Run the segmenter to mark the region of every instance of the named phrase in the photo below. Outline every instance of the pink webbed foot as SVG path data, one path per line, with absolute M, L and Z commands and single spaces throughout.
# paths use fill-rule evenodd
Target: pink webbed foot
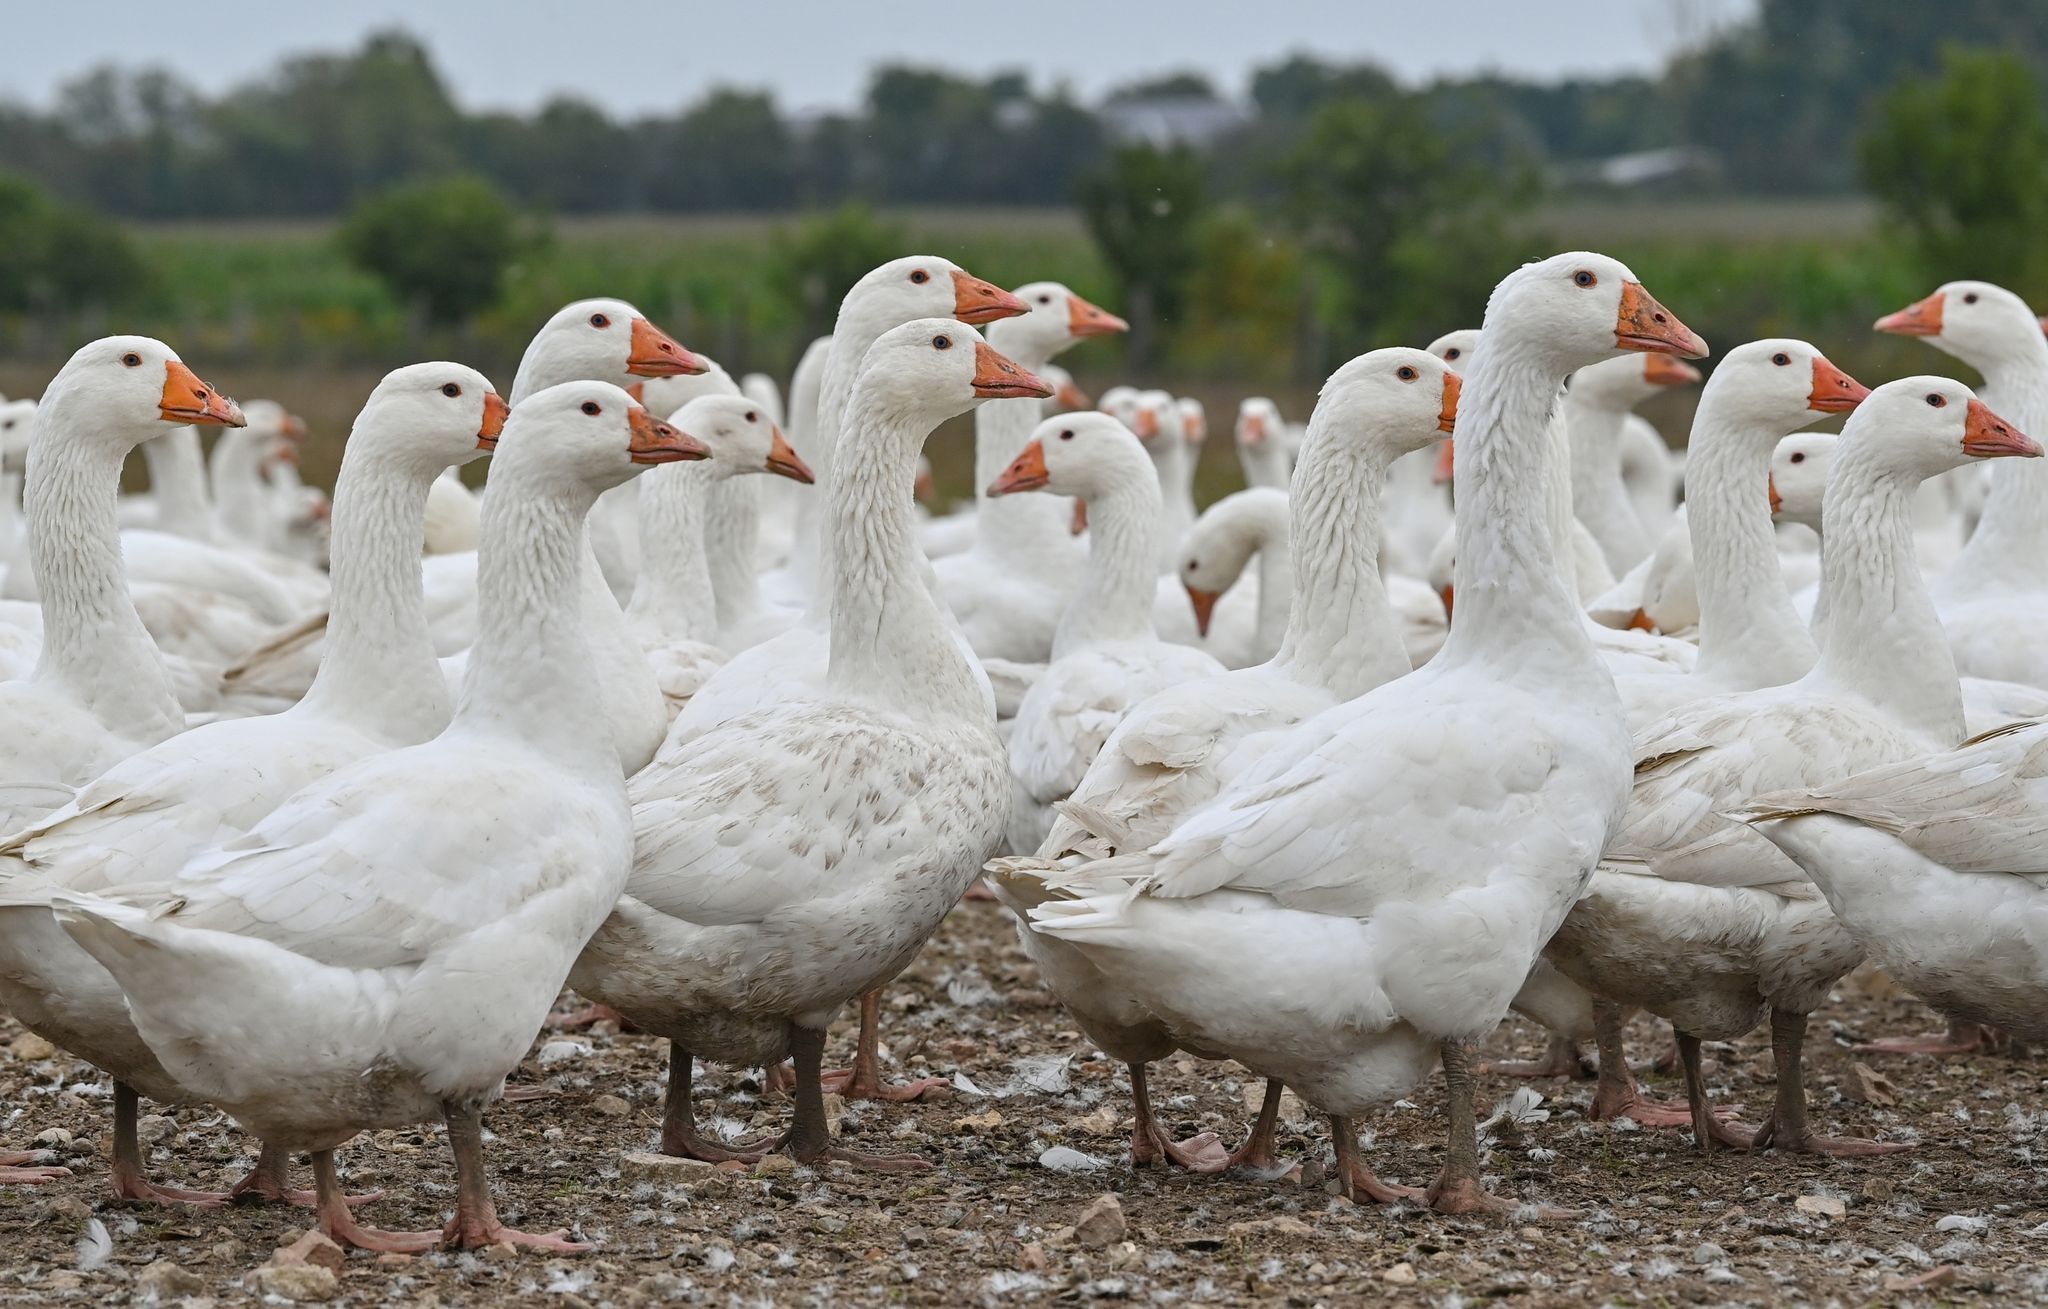
M 357 1223 L 344 1209 L 337 1213 L 322 1212 L 320 1230 L 339 1245 L 379 1253 L 417 1254 L 435 1249 L 441 1244 L 444 1234 L 441 1229 L 407 1232 L 392 1231 L 369 1227 Z
M 1950 1057 L 1981 1053 L 1997 1053 L 2005 1043 L 1993 1029 L 1972 1023 L 1955 1023 L 1942 1033 L 1928 1033 L 1913 1037 L 1886 1038 L 1852 1046 L 1854 1052 L 1880 1054 L 1923 1054 L 1941 1057 Z
M 571 1031 L 584 1030 L 602 1023 L 614 1023 L 620 1033 L 637 1032 L 641 1030 L 616 1009 L 604 1004 L 592 1004 L 581 1009 L 559 1014 L 551 1014 L 547 1022 L 549 1029 Z
M 823 1091 L 838 1094 L 848 1101 L 859 1100 L 897 1102 L 916 1101 L 930 1090 L 951 1085 L 950 1079 L 938 1077 L 920 1078 L 902 1083 L 884 1083 L 874 1072 L 856 1067 L 852 1069 L 831 1070 L 821 1074 L 820 1084 Z
M 59 1166 L 42 1166 L 39 1161 L 52 1157 L 48 1151 L 27 1151 L 23 1152 L 0 1152 L 0 1185 L 35 1185 L 46 1184 L 72 1175 L 70 1168 Z
M 1897 1142 L 1881 1142 L 1860 1138 L 1829 1137 L 1802 1130 L 1795 1134 L 1782 1131 L 1774 1120 L 1764 1124 L 1750 1139 L 1749 1148 L 1756 1150 L 1770 1148 L 1791 1153 L 1815 1154 L 1841 1158 L 1872 1157 L 1900 1153 L 1912 1148 L 1910 1144 Z
M 1422 1196 L 1422 1202 L 1434 1211 L 1449 1215 L 1478 1215 L 1505 1217 L 1531 1214 L 1540 1220 L 1562 1220 L 1577 1217 L 1577 1210 L 1511 1201 L 1493 1195 L 1486 1191 L 1476 1178 L 1465 1176 L 1446 1176 L 1438 1179 Z
M 224 1206 L 230 1198 L 230 1193 L 193 1190 L 156 1185 L 150 1182 L 136 1170 L 117 1161 L 110 1172 L 110 1183 L 113 1196 L 116 1200 L 160 1204 L 187 1204 L 202 1208 L 212 1208 Z
M 594 1244 L 569 1240 L 565 1228 L 547 1233 L 530 1233 L 505 1226 L 492 1214 L 476 1216 L 466 1215 L 459 1210 L 440 1233 L 427 1233 L 430 1248 L 437 1243 L 444 1249 L 477 1250 L 501 1243 L 562 1253 L 585 1253 L 595 1248 Z

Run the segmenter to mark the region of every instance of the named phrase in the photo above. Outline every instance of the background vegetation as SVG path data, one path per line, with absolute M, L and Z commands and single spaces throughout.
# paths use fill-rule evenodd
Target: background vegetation
M 1811 337 L 1854 371 L 1878 378 L 1928 363 L 1923 349 L 1870 335 L 1869 320 L 1953 276 L 1985 276 L 2048 302 L 2048 7 L 1981 0 L 1761 0 L 1753 22 L 1697 39 L 1658 76 L 1532 84 L 1489 76 L 1405 86 L 1381 68 L 1298 56 L 1255 70 L 1241 105 L 1186 73 L 1137 81 L 1092 106 L 1014 73 L 979 80 L 917 67 L 879 69 L 855 113 L 797 121 L 763 92 L 720 87 L 670 116 L 621 123 L 582 101 L 558 100 L 527 116 L 468 112 L 451 100 L 427 51 L 402 33 L 379 35 L 354 52 L 293 59 L 259 82 L 208 96 L 164 70 L 99 70 L 68 86 L 49 112 L 0 105 L 0 392 L 28 391 L 81 339 L 119 326 L 161 335 L 247 393 L 288 387 L 317 373 L 362 377 L 428 354 L 463 358 L 506 380 L 531 327 L 568 298 L 599 293 L 628 297 L 686 341 L 734 367 L 784 373 L 860 271 L 897 252 L 930 249 L 1003 284 L 1054 277 L 1126 314 L 1135 331 L 1072 356 L 1085 380 L 1153 380 L 1230 408 L 1245 390 L 1269 390 L 1299 414 L 1329 366 L 1360 350 L 1476 323 L 1489 285 L 1515 261 L 1562 247 L 1591 246 L 1623 258 L 1714 344 L 1785 332 Z M 1226 124 L 1195 144 L 1152 144 L 1134 126 L 1139 107 L 1164 105 Z M 1605 161 L 1646 150 L 1671 167 L 1653 184 L 1623 186 Z M 342 431 L 361 391 L 352 380 L 318 422 Z

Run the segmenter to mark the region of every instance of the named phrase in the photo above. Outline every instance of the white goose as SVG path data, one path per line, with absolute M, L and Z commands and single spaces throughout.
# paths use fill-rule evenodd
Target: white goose
M 1058 894 L 1032 911 L 1032 927 L 1080 947 L 1114 987 L 1160 1018 L 1180 1044 L 1235 1058 L 1343 1121 L 1414 1087 L 1440 1056 L 1450 1093 L 1451 1142 L 1429 1202 L 1458 1213 L 1508 1207 L 1482 1190 L 1467 1043 L 1493 1030 L 1579 891 L 1627 802 L 1629 747 L 1620 703 L 1557 567 L 1545 502 L 1563 484 L 1548 420 L 1566 374 L 1622 348 L 1700 355 L 1704 344 L 1653 301 L 1623 264 L 1598 254 L 1573 253 L 1524 266 L 1495 288 L 1486 314 L 1486 346 L 1466 375 L 1460 421 L 1458 615 L 1443 651 L 1424 668 L 1285 730 L 1262 762 L 1149 848 L 1064 872 Z M 1355 1160 L 1355 1142 L 1339 1133 L 1339 1183 L 1347 1193 L 1389 1194 Z
M 672 718 L 728 656 L 715 642 L 720 627 L 710 563 L 717 528 L 711 511 L 714 498 L 733 480 L 749 474 L 774 474 L 807 485 L 814 479 L 810 470 L 758 404 L 742 395 L 700 395 L 674 412 L 668 420 L 712 451 L 709 460 L 658 469 L 643 480 L 637 517 L 642 562 L 626 617 L 652 663 Z
M 1234 430 L 1234 437 L 1241 471 L 1247 488 L 1264 488 L 1286 491 L 1292 475 L 1282 437 L 1285 425 L 1277 404 L 1268 397 L 1256 396 L 1241 400 Z
M 923 318 L 882 334 L 852 388 L 830 485 L 829 666 L 824 682 L 781 686 L 774 701 L 670 746 L 663 773 L 634 779 L 635 867 L 625 895 L 575 966 L 573 987 L 672 1042 L 663 1150 L 710 1160 L 758 1156 L 762 1150 L 721 1148 L 697 1135 L 690 1093 L 693 1053 L 744 1065 L 795 1057 L 796 1109 L 792 1130 L 772 1144 L 808 1164 L 827 1157 L 891 1169 L 924 1167 L 921 1160 L 872 1157 L 833 1147 L 823 1114 L 821 1056 L 828 1021 L 850 997 L 875 990 L 908 963 L 1000 843 L 1008 782 L 983 679 L 923 582 L 910 494 L 919 447 L 934 426 L 978 401 L 1048 392 L 957 321 Z
M 1871 766 L 1954 746 L 1963 736 L 1962 706 L 1952 660 L 1913 556 L 1908 508 L 1918 482 L 1973 458 L 2040 454 L 2040 448 L 1995 417 L 1965 386 L 1946 379 L 1917 376 L 1872 391 L 1849 419 L 1829 483 L 1825 514 L 1833 547 L 1825 563 L 1832 612 L 1817 666 L 1794 683 L 1695 701 L 1639 734 L 1637 774 L 1628 818 L 1582 899 L 1550 946 L 1552 962 L 1595 993 L 1624 997 L 1672 1021 L 1678 1032 L 1696 1138 L 1705 1150 L 1715 1141 L 1750 1144 L 1753 1138 L 1712 1115 L 1699 1071 L 1699 1040 L 1739 1036 L 1770 1010 L 1779 1084 L 1772 1116 L 1752 1141 L 1786 1150 L 1840 1154 L 1881 1154 L 1904 1146 L 1818 1136 L 1807 1127 L 1801 1058 L 1807 1016 L 1862 954 L 1795 866 L 1754 831 L 1721 813 L 1763 793 L 1822 784 Z
M 1019 852 L 1036 850 L 1052 828 L 1054 803 L 1071 793 L 1119 721 L 1132 706 L 1168 686 L 1223 671 L 1219 662 L 1199 650 L 1159 639 L 1152 625 L 1149 600 L 1155 592 L 1161 493 L 1145 448 L 1120 422 L 1104 414 L 1076 414 L 1046 419 L 1010 467 L 987 489 L 992 497 L 1040 490 L 1085 501 L 1089 507 L 1089 570 L 1084 586 L 1071 597 L 1053 642 L 1051 663 L 1020 703 L 1009 738 L 1010 767 L 1019 790 L 1010 821 L 1010 847 Z M 1154 440 L 1182 444 L 1169 433 Z
M 1185 813 L 1214 796 L 1250 766 L 1272 734 L 1407 672 L 1410 665 L 1377 566 L 1381 485 L 1390 463 L 1437 440 L 1455 421 L 1460 381 L 1438 359 L 1411 349 L 1385 349 L 1361 356 L 1336 371 L 1322 388 L 1294 474 L 1295 491 L 1281 503 L 1302 546 L 1283 647 L 1268 663 L 1172 686 L 1137 705 L 1111 734 L 1035 857 L 995 861 L 997 893 L 1021 919 L 1046 898 L 1047 883 L 1069 856 L 1145 848 L 1166 834 Z M 1131 1147 L 1134 1164 L 1164 1159 L 1201 1170 L 1236 1165 L 1270 1167 L 1279 1085 L 1273 1084 L 1252 1139 L 1227 1158 L 1205 1140 L 1174 1144 L 1157 1125 L 1146 1088 L 1145 1064 L 1171 1053 L 1176 1044 L 1164 1025 L 1097 972 L 1084 950 L 1020 924 L 1020 937 L 1045 979 L 1095 1043 L 1129 1068 L 1136 1113 Z M 1240 495 L 1278 497 L 1263 488 Z
M 2015 461 L 1996 468 L 1978 526 L 1935 587 L 1935 602 L 1961 674 L 2048 687 L 2048 589 L 2037 563 L 2048 551 L 2048 469 Z M 1918 336 L 1983 373 L 1987 402 L 2026 431 L 2048 431 L 2048 341 L 2032 311 L 2018 296 L 1989 282 L 1950 282 L 1919 302 L 1877 321 L 1879 331 Z
M 1611 359 L 1579 371 L 1571 380 L 1565 396 L 1564 413 L 1571 444 L 1571 483 L 1574 514 L 1598 540 L 1610 570 L 1618 576 L 1634 568 L 1649 554 L 1657 539 L 1640 519 L 1622 473 L 1623 429 L 1635 406 L 1663 389 L 1699 382 L 1701 373 L 1687 363 L 1659 355 Z
M 1216 607 L 1255 559 L 1256 615 L 1251 644 L 1242 658 L 1224 660 L 1231 667 L 1249 667 L 1271 660 L 1284 638 L 1291 605 L 1292 578 L 1288 494 L 1285 490 L 1254 486 L 1220 499 L 1203 511 L 1181 546 L 1180 580 L 1194 609 L 1197 632 L 1206 639 Z
M 513 409 L 501 439 L 485 507 L 481 635 L 461 702 L 448 729 L 428 742 L 359 761 L 298 792 L 244 835 L 191 860 L 169 886 L 126 903 L 76 894 L 57 901 L 56 918 L 121 984 L 138 1032 L 177 1083 L 219 1105 L 270 1146 L 314 1151 L 321 1228 L 335 1239 L 368 1248 L 415 1251 L 444 1241 L 469 1250 L 504 1241 L 561 1250 L 588 1249 L 554 1235 L 517 1233 L 498 1222 L 484 1169 L 481 1111 L 526 1052 L 578 952 L 622 891 L 632 858 L 632 821 L 585 644 L 583 519 L 598 495 L 650 464 L 708 454 L 608 382 L 574 382 L 538 391 Z M 408 1126 L 445 1119 L 457 1169 L 456 1209 L 444 1232 L 379 1233 L 356 1225 L 336 1184 L 332 1150 L 365 1128 Z
M 1021 662 L 1046 661 L 1067 599 L 1086 571 L 1087 550 L 1073 532 L 1074 507 L 1049 496 L 997 499 L 987 489 L 1022 451 L 1042 417 L 1040 400 L 1030 398 L 983 404 L 975 413 L 975 470 L 977 498 L 973 547 L 934 564 L 941 594 L 977 655 Z M 1041 282 L 1019 287 L 1014 294 L 1030 308 L 1027 313 L 989 325 L 989 343 L 1035 376 L 1056 354 L 1084 340 L 1126 331 L 1125 321 L 1084 300 L 1059 283 Z
M 28 679 L 0 683 L 0 828 L 11 830 L 70 799 L 70 792 L 128 755 L 182 730 L 184 723 L 164 664 L 127 595 L 114 509 L 122 461 L 133 447 L 185 423 L 238 425 L 240 409 L 198 379 L 164 343 L 144 337 L 108 337 L 82 347 L 53 378 L 35 415 L 25 490 L 31 554 L 43 595 L 43 644 L 34 672 Z
M 116 1082 L 112 1186 L 116 1198 L 215 1204 L 244 1192 L 285 1199 L 283 1155 L 270 1151 L 258 1169 L 226 1196 L 155 1187 L 145 1179 L 136 1137 L 137 1094 L 175 1102 L 185 1095 L 134 1032 L 120 989 L 99 965 L 64 936 L 46 910 L 54 893 L 107 893 L 166 880 L 198 851 L 240 835 L 299 789 L 369 755 L 425 741 L 446 726 L 451 706 L 427 633 L 418 579 L 424 500 L 442 469 L 481 457 L 496 442 L 506 410 L 481 373 L 454 363 L 423 363 L 395 370 L 371 393 L 346 446 L 336 496 L 333 621 L 320 673 L 304 700 L 279 715 L 219 721 L 175 736 L 123 760 L 79 790 L 75 800 L 0 843 L 0 1003 L 32 1030 L 112 1074 Z

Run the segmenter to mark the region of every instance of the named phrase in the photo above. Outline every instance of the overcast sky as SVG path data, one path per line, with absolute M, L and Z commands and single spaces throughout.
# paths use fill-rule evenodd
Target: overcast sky
M 1336 60 L 1371 57 L 1409 80 L 1488 69 L 1540 77 L 1653 69 L 1691 34 L 1749 11 L 1754 0 L 1457 0 L 1433 7 L 1406 0 L 944 0 L 758 0 L 750 5 L 654 3 L 614 6 L 532 0 L 374 0 L 315 5 L 299 0 L 120 0 L 46 4 L 6 3 L 4 62 L 0 64 L 0 96 L 44 106 L 61 83 L 101 63 L 168 66 L 199 87 L 215 91 L 266 72 L 282 55 L 348 48 L 379 27 L 401 26 L 426 41 L 459 101 L 472 108 L 529 108 L 558 93 L 575 93 L 617 112 L 671 111 L 715 84 L 771 87 L 787 109 L 842 108 L 856 103 L 871 67 L 906 60 L 977 72 L 1023 66 L 1041 85 L 1065 79 L 1087 98 L 1133 76 L 1185 67 L 1209 73 L 1228 91 L 1242 91 L 1248 67 L 1299 50 Z

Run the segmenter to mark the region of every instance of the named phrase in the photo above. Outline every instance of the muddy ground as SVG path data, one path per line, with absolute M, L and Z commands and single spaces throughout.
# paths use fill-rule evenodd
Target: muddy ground
M 1852 979 L 1816 1020 L 1810 1048 L 1817 1129 L 1915 1142 L 1908 1154 L 1853 1162 L 1724 1153 L 1704 1161 L 1679 1134 L 1589 1123 L 1590 1082 L 1536 1081 L 1544 1102 L 1489 1129 L 1495 1191 L 1580 1209 L 1578 1217 L 1544 1222 L 1451 1220 L 1411 1207 L 1352 1206 L 1324 1190 L 1328 1133 L 1312 1116 L 1287 1123 L 1282 1146 L 1302 1167 L 1277 1180 L 1131 1170 L 1125 1074 L 1088 1048 L 1038 983 L 997 906 L 963 905 L 886 1002 L 894 1071 L 959 1075 L 957 1087 L 914 1105 L 852 1106 L 839 1125 L 849 1142 L 874 1151 L 925 1153 L 939 1168 L 912 1178 L 782 1167 L 728 1173 L 653 1159 L 666 1062 L 660 1041 L 606 1032 L 542 1039 L 515 1080 L 555 1087 L 554 1096 L 492 1109 L 492 1160 L 504 1219 L 535 1230 L 565 1225 L 600 1248 L 575 1258 L 510 1252 L 409 1257 L 353 1254 L 331 1289 L 320 1276 L 270 1287 L 356 1305 L 917 1305 L 1151 1303 L 1182 1305 L 1993 1304 L 2048 1303 L 2048 1194 L 2037 1152 L 2048 1156 L 2048 1061 L 1861 1057 L 1879 1078 L 1858 1075 L 1848 1040 L 1922 1030 L 1929 1015 L 1879 977 Z M 76 1175 L 45 1187 L 0 1188 L 0 1304 L 182 1304 L 193 1309 L 264 1302 L 252 1272 L 310 1224 L 305 1210 L 156 1208 L 106 1201 L 106 1093 L 100 1076 L 9 1026 L 1 1030 L 0 1145 L 24 1149 L 40 1134 Z M 451 1169 L 439 1128 L 362 1137 L 343 1153 L 347 1184 L 386 1192 L 362 1220 L 394 1229 L 438 1225 L 452 1204 Z M 219 1114 L 191 1108 L 144 1121 L 158 1182 L 221 1187 L 240 1173 L 252 1149 Z M 1233 1140 L 1250 1120 L 1251 1082 L 1236 1066 L 1176 1059 L 1154 1071 L 1154 1089 L 1179 1136 L 1206 1129 Z M 1365 1157 L 1385 1180 L 1422 1185 L 1435 1173 L 1440 1139 L 1436 1084 L 1371 1120 Z M 711 1068 L 697 1078 L 700 1115 L 731 1132 L 780 1127 L 787 1101 L 761 1095 L 753 1072 Z M 1762 1034 L 1709 1052 L 1708 1078 L 1724 1099 L 1763 1114 L 1774 1082 Z M 1537 1052 L 1539 1032 L 1513 1021 L 1490 1043 L 1489 1055 Z M 1487 1077 L 1482 1104 L 1504 1106 L 1520 1083 Z M 1076 1236 L 1076 1219 L 1113 1194 L 1122 1220 L 1101 1213 Z M 1661 1038 L 1638 1021 L 1631 1047 L 1647 1057 Z M 1100 1166 L 1059 1172 L 1058 1146 Z M 851 1021 L 836 1031 L 832 1054 L 850 1057 Z

